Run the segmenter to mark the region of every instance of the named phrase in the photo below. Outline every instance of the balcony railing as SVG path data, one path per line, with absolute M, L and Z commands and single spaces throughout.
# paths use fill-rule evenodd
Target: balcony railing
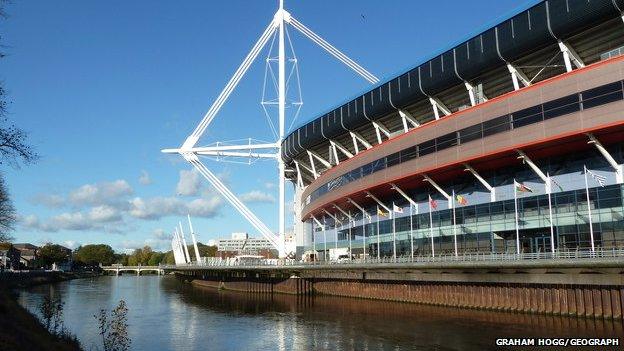
M 199 262 L 187 264 L 162 266 L 162 268 L 171 269 L 182 267 L 264 267 L 291 266 L 330 266 L 353 265 L 401 264 L 408 265 L 415 263 L 462 262 L 505 261 L 568 260 L 572 259 L 576 260 L 591 259 L 618 258 L 624 262 L 624 249 L 617 249 L 603 249 L 594 251 L 584 250 L 555 252 L 529 253 L 514 254 L 510 253 L 470 253 L 457 255 L 419 256 L 403 256 L 395 258 L 389 257 L 358 259 L 345 259 L 307 262 L 290 259 L 249 259 L 245 260 L 210 258 L 204 258 Z

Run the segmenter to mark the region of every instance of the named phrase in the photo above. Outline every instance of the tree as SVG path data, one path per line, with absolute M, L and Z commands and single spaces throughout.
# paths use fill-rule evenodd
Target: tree
M 216 257 L 217 250 L 217 246 L 212 245 L 214 246 L 205 245 L 201 243 L 197 243 L 201 258 L 202 257 Z
M 171 264 L 175 264 L 175 259 L 173 253 L 174 252 L 170 250 L 165 253 L 165 255 L 163 259 L 163 263 L 173 265 Z
M 94 315 L 98 323 L 102 340 L 104 351 L 125 351 L 130 350 L 131 340 L 128 334 L 128 326 L 127 317 L 128 309 L 124 300 L 120 300 L 118 306 L 109 313 L 106 309 L 101 309 L 98 314 Z
M 165 256 L 165 254 L 160 252 L 153 252 L 147 264 L 150 266 L 156 266 L 162 262 Z
M 128 255 L 124 253 L 120 253 L 122 254 L 116 254 L 115 257 L 115 263 L 121 264 L 125 266 L 129 265 L 128 264 Z
M 4 179 L 0 174 L 0 242 L 10 241 L 12 239 L 9 233 L 13 230 L 13 227 L 16 219 L 15 212 L 14 208 L 4 181 Z
M 71 252 L 62 246 L 57 244 L 46 243 L 39 251 L 39 257 L 45 266 L 49 266 L 55 263 L 65 262 L 70 258 Z
M 111 265 L 115 260 L 115 254 L 113 250 L 109 245 L 101 244 L 95 244 L 89 245 L 82 246 L 76 250 L 74 258 L 75 261 L 88 265 L 96 265 L 101 264 L 105 266 Z

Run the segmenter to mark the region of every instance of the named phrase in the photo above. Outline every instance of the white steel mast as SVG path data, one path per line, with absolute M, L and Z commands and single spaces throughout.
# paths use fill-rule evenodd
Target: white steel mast
M 278 102 L 279 124 L 278 155 L 277 159 L 279 175 L 279 237 L 279 246 L 278 250 L 281 258 L 286 255 L 285 250 L 285 184 L 286 180 L 285 175 L 285 165 L 281 155 L 281 148 L 284 137 L 285 121 L 286 88 L 285 75 L 285 63 L 286 61 L 284 43 L 284 27 L 285 23 L 284 18 L 283 0 L 280 0 L 280 5 L 277 14 L 279 22 L 278 65 Z
M 197 126 L 191 135 L 190 134 L 179 149 L 162 149 L 163 153 L 177 153 L 181 155 L 199 171 L 224 198 L 268 240 L 278 249 L 280 258 L 286 257 L 285 246 L 285 163 L 281 156 L 281 146 L 285 135 L 287 87 L 289 80 L 286 76 L 286 64 L 285 39 L 291 40 L 287 35 L 285 25 L 289 24 L 297 30 L 373 85 L 380 80 L 293 17 L 288 11 L 284 10 L 283 0 L 279 0 L 279 7 L 272 20 Z M 279 124 L 276 143 L 272 143 L 220 146 L 196 147 L 197 143 L 209 125 L 267 43 L 275 33 L 278 38 L 278 74 L 277 89 L 278 97 L 277 102 Z M 239 157 L 251 159 L 270 158 L 276 159 L 278 164 L 279 180 L 279 198 L 278 231 L 277 236 L 222 183 L 201 161 L 199 156 L 225 157 Z

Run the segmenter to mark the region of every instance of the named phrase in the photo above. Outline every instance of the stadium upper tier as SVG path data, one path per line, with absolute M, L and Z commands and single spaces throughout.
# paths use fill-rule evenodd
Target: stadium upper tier
M 300 127 L 287 136 L 282 145 L 282 157 L 287 165 L 287 177 L 301 185 L 308 185 L 329 169 L 343 161 L 377 145 L 429 122 L 478 105 L 488 100 L 605 59 L 620 53 L 620 49 L 624 44 L 624 0 L 550 0 L 541 2 L 397 77 L 380 84 L 364 94 Z

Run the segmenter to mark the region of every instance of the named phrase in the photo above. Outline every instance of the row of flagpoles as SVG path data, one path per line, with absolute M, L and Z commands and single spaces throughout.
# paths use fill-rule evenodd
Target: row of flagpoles
M 400 214 L 404 213 L 403 208 L 396 205 L 393 201 L 391 213 L 385 212 L 381 209 L 379 205 L 376 206 L 377 212 L 376 230 L 377 234 L 377 259 L 380 259 L 380 241 L 379 218 L 391 216 L 392 222 L 393 246 L 393 257 L 396 261 L 397 254 L 396 243 L 396 213 Z M 589 186 L 587 175 L 589 175 L 603 188 L 606 182 L 606 177 L 596 173 L 590 170 L 584 165 L 583 173 L 584 177 L 591 245 L 591 251 L 595 252 L 595 246 L 592 215 L 589 193 Z M 516 250 L 517 255 L 521 253 L 518 205 L 518 193 L 533 193 L 532 189 L 522 183 L 518 182 L 514 179 L 513 187 L 514 189 L 514 210 L 515 214 Z M 457 235 L 457 227 L 455 209 L 456 208 L 455 201 L 460 205 L 465 205 L 468 203 L 466 198 L 462 195 L 456 194 L 453 189 L 450 207 L 452 209 L 453 223 L 454 255 L 458 256 Z M 435 258 L 434 232 L 433 225 L 433 210 L 437 209 L 438 205 L 436 200 L 429 195 L 428 197 L 429 215 L 429 228 L 431 244 L 431 255 Z M 555 246 L 553 222 L 551 194 L 552 191 L 547 191 L 548 199 L 550 230 L 551 252 L 555 252 Z M 410 227 L 411 257 L 413 260 L 414 252 L 413 219 L 413 206 L 410 202 Z M 366 236 L 364 222 L 364 212 L 362 219 L 364 259 L 368 255 L 366 247 Z M 554 183 L 562 192 L 564 188 L 548 175 L 548 179 L 551 183 L 550 190 Z M 351 254 L 351 234 L 349 230 L 349 254 Z M 336 234 L 336 249 L 338 240 L 337 227 L 337 223 L 334 223 Z M 327 242 L 325 233 L 324 233 L 325 253 L 327 253 Z M 369 225 L 372 221 L 372 217 L 368 215 L 369 221 Z M 323 231 L 325 232 L 325 226 L 323 223 Z M 354 224 L 356 223 L 348 214 Z

